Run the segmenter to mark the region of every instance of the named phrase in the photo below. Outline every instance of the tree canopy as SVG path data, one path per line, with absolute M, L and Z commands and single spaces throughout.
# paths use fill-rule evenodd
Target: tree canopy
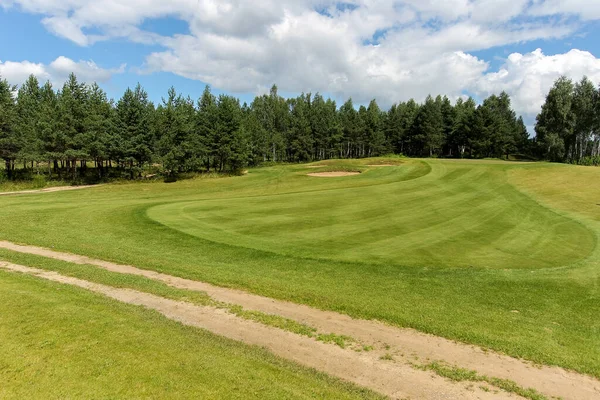
M 537 117 L 536 132 L 536 144 L 538 154 L 542 157 L 553 161 L 600 165 L 600 92 L 588 78 L 584 77 L 576 83 L 564 76 L 558 79 L 550 90 L 540 113 Z
M 286 99 L 279 95 L 277 86 L 273 86 L 269 93 L 257 97 L 248 105 L 229 95 L 214 96 L 208 85 L 198 100 L 184 97 L 171 88 L 160 104 L 154 105 L 141 85 L 126 90 L 120 99 L 113 102 L 97 84 L 82 84 L 73 73 L 59 91 L 49 83 L 41 84 L 33 75 L 17 89 L 0 79 L 0 156 L 5 162 L 5 173 L 12 177 L 16 162 L 30 169 L 42 163 L 47 166 L 47 173 L 74 179 L 85 171 L 92 162 L 99 180 L 110 173 L 132 178 L 140 176 L 144 168 L 152 165 L 160 166 L 165 175 L 174 177 L 183 172 L 210 171 L 240 171 L 246 166 L 269 162 L 303 162 L 333 158 L 367 157 L 393 153 L 422 157 L 498 157 L 525 151 L 529 146 L 527 132 L 521 118 L 517 118 L 507 93 L 490 96 L 479 105 L 472 99 L 459 99 L 454 105 L 446 96 L 428 97 L 422 105 L 413 100 L 394 104 L 385 112 L 375 100 L 358 105 L 350 99 L 340 106 L 319 94 L 304 93 L 294 98 Z M 548 147 L 547 153 L 558 159 L 587 149 L 585 140 L 593 130 L 594 119 L 582 119 L 597 107 L 596 92 L 588 80 L 574 86 L 565 79 L 556 84 L 538 121 L 539 142 Z

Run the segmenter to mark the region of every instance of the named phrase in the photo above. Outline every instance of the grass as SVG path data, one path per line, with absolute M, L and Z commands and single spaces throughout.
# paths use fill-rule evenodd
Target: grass
M 332 343 L 344 349 L 348 344 L 357 342 L 353 338 L 343 335 L 320 333 L 317 329 L 306 324 L 276 315 L 252 310 L 246 310 L 242 306 L 216 301 L 203 292 L 175 288 L 164 283 L 140 276 L 111 272 L 95 266 L 75 264 L 43 257 L 0 249 L 0 260 L 33 267 L 92 282 L 113 287 L 131 289 L 178 301 L 183 301 L 202 306 L 208 306 L 223 309 L 241 318 L 249 320 L 311 338 L 327 343 Z
M 122 398 L 230 398 L 234 399 L 327 398 L 379 398 L 371 393 L 270 355 L 267 351 L 215 336 L 202 330 L 187 327 L 169 320 L 155 312 L 110 300 L 83 290 L 19 274 L 0 271 L 0 348 L 0 398 L 11 399 L 95 398 L 99 399 Z
M 548 400 L 548 398 L 534 389 L 530 388 L 524 388 L 520 386 L 513 381 L 506 379 L 502 379 L 479 374 L 475 371 L 451 366 L 438 362 L 433 362 L 423 366 L 415 366 L 416 368 L 424 370 L 429 370 L 434 372 L 438 375 L 449 379 L 456 382 L 462 382 L 466 381 L 473 382 L 484 382 L 490 385 L 503 390 L 509 393 L 513 393 L 524 398 L 532 400 Z
M 386 163 L 386 158 L 341 162 L 339 167 L 364 171 L 358 176 L 338 178 L 311 178 L 305 174 L 320 170 L 295 164 L 252 169 L 246 176 L 184 181 L 171 184 L 153 183 L 110 185 L 82 191 L 0 198 L 0 239 L 38 245 L 114 261 L 336 311 L 356 317 L 373 319 L 479 345 L 542 364 L 556 365 L 600 377 L 600 252 L 597 243 L 600 226 L 599 190 L 591 184 L 600 178 L 600 170 L 589 168 L 582 179 L 580 167 L 535 163 L 446 160 L 403 160 L 398 166 L 373 168 L 366 165 Z M 336 161 L 327 163 L 327 168 L 336 169 Z
M 65 186 L 71 186 L 71 183 L 63 181 L 55 180 L 47 180 L 43 177 L 37 178 L 39 176 L 35 176 L 34 180 L 18 181 L 11 181 L 0 179 L 0 193 L 4 192 L 8 192 L 28 190 L 34 190 L 52 187 Z

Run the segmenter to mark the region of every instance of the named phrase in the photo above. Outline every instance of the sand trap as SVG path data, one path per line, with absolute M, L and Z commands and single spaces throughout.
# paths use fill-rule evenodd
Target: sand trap
M 338 177 L 353 176 L 358 175 L 361 173 L 359 172 L 354 172 L 336 171 L 333 171 L 329 172 L 322 172 L 306 174 L 309 176 L 318 177 Z

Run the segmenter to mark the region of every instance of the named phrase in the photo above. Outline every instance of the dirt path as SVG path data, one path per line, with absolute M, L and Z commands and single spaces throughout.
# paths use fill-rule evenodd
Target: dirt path
M 17 195 L 25 194 L 46 193 L 52 192 L 67 191 L 83 189 L 93 187 L 97 187 L 101 185 L 82 185 L 80 186 L 69 186 L 51 187 L 42 189 L 30 190 L 17 191 L 9 192 L 0 192 L 0 196 Z
M 489 351 L 408 329 L 397 328 L 374 321 L 356 320 L 345 315 L 316 309 L 306 306 L 250 294 L 242 291 L 230 289 L 119 264 L 32 246 L 23 246 L 0 240 L 0 248 L 57 259 L 78 264 L 94 265 L 115 272 L 136 275 L 156 280 L 178 288 L 205 292 L 216 300 L 228 303 L 241 305 L 246 309 L 277 315 L 305 323 L 316 328 L 320 331 L 350 336 L 367 345 L 374 345 L 375 350 L 369 354 L 378 356 L 389 353 L 399 362 L 410 362 L 441 361 L 476 371 L 487 376 L 513 380 L 525 388 L 531 387 L 548 396 L 582 400 L 600 398 L 600 381 L 590 377 L 555 367 L 533 366 L 526 362 Z
M 357 353 L 288 332 L 236 317 L 217 308 L 196 306 L 185 302 L 180 302 L 133 290 L 115 288 L 61 275 L 56 273 L 9 263 L 0 262 L 0 268 L 8 270 L 32 275 L 52 281 L 79 287 L 101 294 L 125 303 L 142 306 L 155 310 L 167 317 L 187 325 L 202 328 L 222 336 L 249 344 L 264 347 L 279 356 L 322 371 L 396 399 L 409 398 L 426 399 L 513 399 L 517 396 L 501 393 L 486 392 L 478 388 L 468 388 L 463 384 L 455 384 L 447 381 L 428 372 L 417 370 L 405 364 L 380 360 L 367 353 Z

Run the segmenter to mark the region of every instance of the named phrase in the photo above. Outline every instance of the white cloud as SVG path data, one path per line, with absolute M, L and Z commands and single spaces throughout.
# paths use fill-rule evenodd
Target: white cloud
M 21 84 L 27 79 L 29 75 L 35 75 L 41 82 L 50 81 L 53 85 L 58 86 L 62 85 L 67 79 L 71 72 L 75 73 L 80 81 L 89 83 L 96 82 L 102 83 L 109 81 L 113 74 L 124 72 L 125 64 L 116 69 L 104 69 L 98 66 L 92 61 L 74 61 L 64 56 L 60 56 L 48 65 L 26 61 L 17 62 L 11 61 L 0 62 L 0 77 L 7 80 L 9 83 L 17 85 Z
M 600 83 L 600 60 L 588 52 L 575 49 L 563 54 L 553 55 L 545 55 L 540 48 L 528 54 L 513 53 L 509 56 L 504 65 L 498 72 L 488 73 L 477 80 L 473 87 L 474 91 L 484 96 L 505 91 L 512 96 L 514 108 L 530 120 L 539 112 L 546 95 L 556 79 L 563 75 L 578 81 L 586 74 L 596 84 Z
M 596 0 L 534 0 L 530 13 L 532 15 L 561 15 L 568 14 L 577 16 L 584 20 L 593 20 L 600 19 L 600 2 Z
M 484 95 L 504 90 L 513 95 L 516 110 L 530 115 L 535 113 L 553 80 L 562 73 L 577 78 L 585 73 L 594 79 L 598 70 L 597 58 L 588 53 L 576 51 L 549 57 L 539 51 L 524 55 L 512 54 L 499 71 L 489 72 L 487 62 L 469 54 L 477 51 L 540 39 L 545 40 L 569 37 L 579 29 L 583 20 L 600 19 L 600 1 L 578 0 L 377 0 L 264 0 L 252 2 L 245 0 L 107 0 L 0 0 L 2 7 L 18 7 L 24 11 L 41 14 L 43 23 L 50 32 L 82 46 L 89 46 L 98 41 L 121 37 L 135 43 L 160 45 L 163 49 L 149 54 L 140 70 L 146 72 L 165 71 L 209 83 L 223 90 L 239 92 L 260 92 L 275 82 L 285 92 L 316 91 L 330 93 L 342 99 L 352 96 L 357 102 L 365 102 L 376 96 L 383 106 L 413 97 L 421 101 L 429 93 L 441 93 L 457 99 L 466 89 Z M 107 80 L 114 71 L 103 70 L 94 64 L 60 58 L 47 66 L 29 63 L 23 66 L 22 71 L 34 69 L 54 79 L 63 79 L 69 69 L 92 79 Z M 162 17 L 172 17 L 185 21 L 190 29 L 188 34 L 164 36 L 141 29 L 143 20 Z

